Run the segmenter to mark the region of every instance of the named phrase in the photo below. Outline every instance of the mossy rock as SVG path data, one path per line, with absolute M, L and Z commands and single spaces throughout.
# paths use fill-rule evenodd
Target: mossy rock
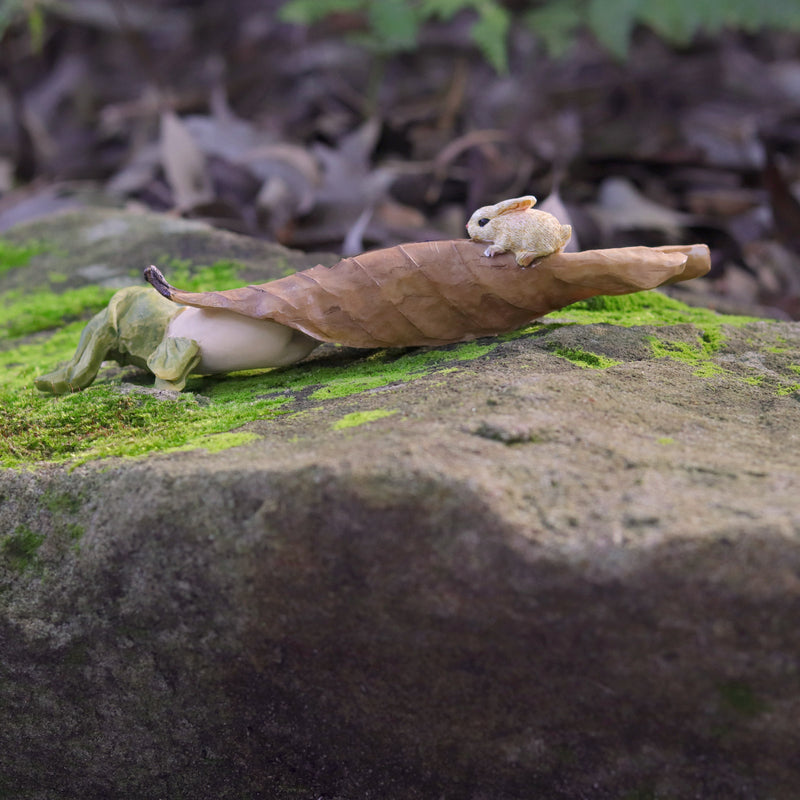
M 800 780 L 796 718 L 800 555 L 797 432 L 800 428 L 800 324 L 718 316 L 657 293 L 585 301 L 511 335 L 437 349 L 359 351 L 327 346 L 292 368 L 191 380 L 184 394 L 154 392 L 147 372 L 109 365 L 85 392 L 54 399 L 34 392 L 32 378 L 67 357 L 94 305 L 68 293 L 99 289 L 80 267 L 135 281 L 144 261 L 174 269 L 200 289 L 265 279 L 324 260 L 158 216 L 101 212 L 69 215 L 13 231 L 2 240 L 10 264 L 0 277 L 8 331 L 1 345 L 3 470 L 0 474 L 0 751 L 15 755 L 0 768 L 0 797 L 295 797 L 468 798 L 682 797 L 793 798 Z M 58 295 L 66 324 L 20 308 Z M 125 239 L 123 233 L 149 220 L 159 241 Z M 105 254 L 88 251 L 86 229 L 106 231 Z M 8 327 L 11 319 L 33 320 L 24 331 Z

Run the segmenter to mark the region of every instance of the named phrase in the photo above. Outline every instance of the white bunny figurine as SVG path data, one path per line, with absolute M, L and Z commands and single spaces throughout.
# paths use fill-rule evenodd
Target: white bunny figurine
M 483 255 L 492 256 L 505 252 L 513 252 L 519 265 L 528 266 L 536 259 L 561 251 L 571 237 L 572 229 L 570 225 L 563 225 L 552 215 L 546 212 L 531 209 L 537 198 L 529 195 L 502 201 L 494 205 L 481 207 L 473 213 L 466 227 L 470 238 L 476 242 L 489 244 Z

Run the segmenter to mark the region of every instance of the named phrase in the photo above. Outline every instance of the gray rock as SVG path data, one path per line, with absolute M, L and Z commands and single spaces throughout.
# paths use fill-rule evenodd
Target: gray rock
M 800 324 L 760 322 L 726 330 L 727 342 L 709 361 L 726 371 L 697 376 L 696 365 L 654 356 L 650 336 L 675 344 L 697 340 L 692 326 L 622 328 L 612 325 L 556 326 L 506 341 L 482 358 L 376 391 L 306 403 L 296 414 L 248 424 L 260 440 L 214 454 L 197 451 L 0 473 L 0 796 L 24 800 L 54 798 L 335 798 L 517 800 L 532 798 L 795 798 L 799 784 L 800 499 L 798 495 L 800 394 L 790 383 L 800 361 Z M 597 353 L 620 363 L 605 369 L 587 369 L 555 352 Z M 353 427 L 334 427 L 345 415 L 384 409 L 396 412 Z

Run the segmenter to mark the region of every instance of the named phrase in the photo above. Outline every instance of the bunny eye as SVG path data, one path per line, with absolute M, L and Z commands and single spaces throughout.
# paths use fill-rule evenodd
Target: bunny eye
M 482 218 L 478 220 L 478 226 L 483 227 L 490 222 L 489 218 Z

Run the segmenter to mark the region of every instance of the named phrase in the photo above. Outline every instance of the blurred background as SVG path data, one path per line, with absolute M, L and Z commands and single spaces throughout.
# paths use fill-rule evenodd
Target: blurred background
M 420 0 L 0 0 L 0 235 L 11 226 L 67 208 L 97 205 L 149 210 L 206 220 L 213 225 L 306 250 L 324 250 L 347 255 L 400 242 L 465 236 L 464 223 L 475 207 L 522 194 L 535 194 L 543 207 L 574 227 L 579 248 L 704 241 L 713 248 L 711 276 L 673 289 L 685 299 L 724 310 L 788 319 L 800 319 L 800 7 L 799 0 Z

